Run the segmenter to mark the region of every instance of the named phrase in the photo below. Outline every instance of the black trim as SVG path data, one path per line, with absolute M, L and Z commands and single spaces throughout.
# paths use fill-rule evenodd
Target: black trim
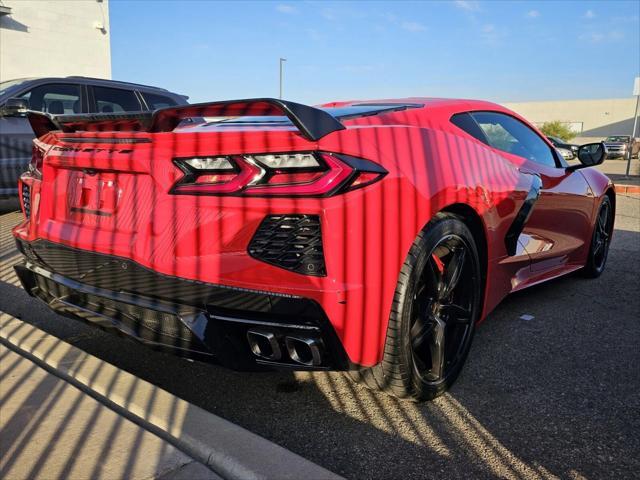
M 277 215 L 266 215 L 254 234 L 247 248 L 248 255 L 258 260 L 302 275 L 323 277 L 327 275 L 324 255 L 321 223 L 318 215 L 298 214 L 281 214 Z
M 70 210 L 74 212 L 85 213 L 95 215 L 109 217 L 107 216 L 112 216 L 112 213 L 107 212 L 93 209 L 90 209 L 82 207 L 70 207 Z M 86 173 L 90 173 L 87 170 Z
M 377 115 L 402 111 L 412 108 L 417 108 L 424 107 L 424 104 L 379 104 L 371 103 L 373 104 L 364 103 L 362 104 L 353 104 L 348 106 L 352 107 L 375 106 L 380 106 L 380 108 L 369 112 L 338 115 L 335 117 L 341 120 L 348 120 Z M 343 108 L 347 108 L 347 105 Z
M 542 184 L 541 178 L 537 175 L 532 174 L 532 184 L 522 205 L 508 231 L 505 237 L 505 245 L 509 256 L 515 255 L 517 251 L 517 247 L 518 239 L 522 232 L 533 210 L 535 204 L 539 197 Z
M 211 284 L 162 274 L 125 258 L 85 251 L 42 240 L 27 242 L 16 239 L 18 249 L 27 259 L 14 268 L 27 293 L 44 301 L 55 311 L 106 329 L 114 329 L 152 346 L 171 350 L 183 356 L 214 355 L 219 362 L 231 368 L 243 370 L 253 369 L 262 364 L 251 352 L 246 341 L 246 331 L 260 324 L 280 335 L 299 334 L 301 327 L 306 328 L 326 345 L 322 364 L 314 369 L 324 370 L 329 369 L 342 370 L 351 367 L 348 358 L 336 333 L 320 305 L 313 300 L 304 297 Z M 286 359 L 270 367 L 305 370 L 309 368 Z M 182 335 L 165 335 L 165 330 L 182 331 Z M 156 331 L 149 331 L 148 320 L 156 325 Z
M 40 136 L 52 130 L 62 130 L 66 132 L 85 130 L 90 126 L 92 130 L 123 130 L 118 125 L 122 122 L 137 122 L 134 127 L 129 125 L 126 130 L 139 130 L 153 132 L 172 132 L 182 120 L 187 118 L 213 116 L 242 115 L 244 111 L 259 110 L 260 115 L 271 116 L 286 115 L 307 140 L 316 141 L 333 132 L 346 129 L 342 123 L 326 111 L 317 108 L 296 103 L 272 98 L 251 99 L 204 103 L 159 109 L 153 112 L 129 112 L 120 114 L 102 113 L 71 115 L 52 115 L 41 112 L 30 111 L 26 114 L 32 124 L 39 121 L 40 130 L 36 133 Z M 39 117 L 49 118 L 49 123 L 35 119 Z
M 271 98 L 247 99 L 195 104 L 185 106 L 164 108 L 155 111 L 153 117 L 149 131 L 154 132 L 162 132 L 173 131 L 182 120 L 186 118 L 214 116 L 241 115 L 243 111 L 248 111 L 264 103 L 264 110 L 259 113 L 263 116 L 276 116 L 285 115 L 295 125 L 305 138 L 315 141 L 333 132 L 345 129 L 345 126 L 329 113 L 320 109 L 292 102 Z
M 450 122 L 463 131 L 485 145 L 490 146 L 485 134 L 473 116 L 468 112 L 461 112 L 455 114 L 450 117 Z
M 81 84 L 82 97 L 81 104 L 81 112 L 77 112 L 80 113 L 85 113 L 89 112 L 88 87 L 86 84 Z
M 70 143 L 81 143 L 120 144 L 132 144 L 151 143 L 151 139 L 147 138 L 107 138 L 75 137 L 57 137 L 61 142 Z
M 389 172 L 386 169 L 380 165 L 374 162 L 365 159 L 344 154 L 332 154 L 335 156 L 346 164 L 359 172 L 375 173 L 379 173 L 385 175 Z

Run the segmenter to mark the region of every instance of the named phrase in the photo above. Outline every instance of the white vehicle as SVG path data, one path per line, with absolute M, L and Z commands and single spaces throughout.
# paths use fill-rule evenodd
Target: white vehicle
M 562 155 L 565 160 L 570 160 L 574 159 L 574 154 L 571 150 L 563 148 L 556 148 L 557 151 Z

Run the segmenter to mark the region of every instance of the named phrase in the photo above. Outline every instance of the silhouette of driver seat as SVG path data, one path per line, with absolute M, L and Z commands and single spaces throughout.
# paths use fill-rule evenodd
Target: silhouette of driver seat
M 62 102 L 63 101 L 55 100 L 49 103 L 48 108 L 48 113 L 53 114 L 63 114 L 64 112 L 64 106 Z

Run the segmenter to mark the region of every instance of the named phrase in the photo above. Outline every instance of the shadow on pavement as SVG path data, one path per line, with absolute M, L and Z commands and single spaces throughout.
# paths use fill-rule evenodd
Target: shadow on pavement
M 640 328 L 636 319 L 640 306 L 637 282 L 640 233 L 619 228 L 615 233 L 607 271 L 595 282 L 573 275 L 510 296 L 479 330 L 464 372 L 450 393 L 430 403 L 418 404 L 402 401 L 356 386 L 341 373 L 238 373 L 213 365 L 188 361 L 151 350 L 128 339 L 119 338 L 54 314 L 18 287 L 8 261 L 3 260 L 0 282 L 1 309 L 176 395 L 267 438 L 335 472 L 351 478 L 420 478 L 436 476 L 447 478 L 574 478 L 595 477 L 632 478 L 640 467 L 640 432 L 639 360 Z M 56 401 L 56 391 L 50 391 L 33 415 L 44 415 L 49 404 Z M 12 366 L 3 365 L 3 375 L 10 374 Z M 96 463 L 108 452 L 96 451 Z M 534 317 L 529 321 L 519 319 L 524 313 Z M 89 432 L 81 441 L 94 442 Z M 144 453 L 131 449 L 132 458 Z M 51 455 L 56 450 L 45 450 L 43 455 Z M 28 433 L 37 436 L 37 427 Z

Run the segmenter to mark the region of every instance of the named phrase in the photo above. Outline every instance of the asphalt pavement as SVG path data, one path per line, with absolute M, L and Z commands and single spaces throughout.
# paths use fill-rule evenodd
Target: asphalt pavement
M 451 392 L 433 402 L 421 404 L 400 401 L 353 384 L 342 373 L 237 373 L 218 366 L 183 360 L 51 313 L 46 307 L 28 296 L 19 286 L 10 266 L 18 259 L 8 230 L 20 220 L 20 213 L 6 213 L 0 217 L 0 309 L 215 414 L 233 422 L 347 478 L 597 478 L 636 478 L 640 469 L 640 223 L 640 197 L 619 195 L 614 236 L 606 271 L 599 279 L 589 280 L 575 274 L 509 296 L 477 331 L 468 362 Z M 0 207 L 7 211 L 13 207 L 5 202 Z

